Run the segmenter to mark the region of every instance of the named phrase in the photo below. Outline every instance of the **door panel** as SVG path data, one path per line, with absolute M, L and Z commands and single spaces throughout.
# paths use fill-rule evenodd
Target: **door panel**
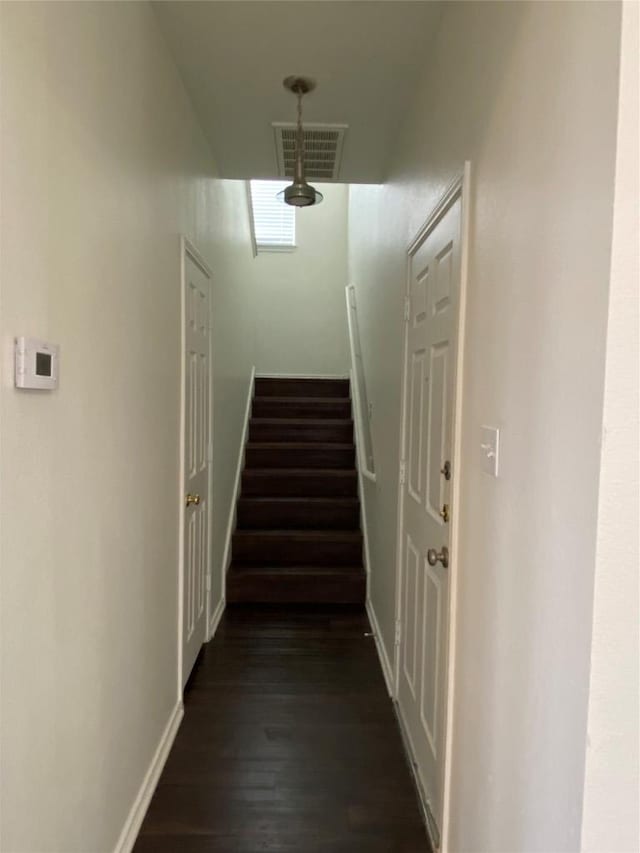
M 418 646 L 418 592 L 419 570 L 419 555 L 408 536 L 406 548 L 406 574 L 405 597 L 405 610 L 407 617 L 406 629 L 407 633 L 403 656 L 404 660 L 404 670 L 408 685 L 414 699 L 416 694 L 415 688 L 416 672 L 416 653 Z
M 424 349 L 412 354 L 410 383 L 411 387 L 409 429 L 410 427 L 408 468 L 409 478 L 409 494 L 418 504 L 422 504 L 422 476 L 424 429 L 424 407 L 425 363 L 426 355 Z
M 448 402 L 447 395 L 447 364 L 449 353 L 448 343 L 441 343 L 440 345 L 431 347 L 430 354 L 428 417 L 426 433 L 427 452 L 426 456 L 427 464 L 426 478 L 427 486 L 427 510 L 438 525 L 442 523 L 439 513 L 443 505 L 446 482 L 442 476 L 441 469 L 446 456 L 447 419 L 446 415 Z
M 424 596 L 422 604 L 424 616 L 423 663 L 421 677 L 422 684 L 420 714 L 424 731 L 434 759 L 438 759 L 439 702 L 438 704 L 440 673 L 440 648 L 442 627 L 441 623 L 442 605 L 442 583 L 434 569 L 426 563 L 425 568 Z
M 185 502 L 184 515 L 183 597 L 182 682 L 184 687 L 206 635 L 206 586 L 208 551 L 208 501 L 209 481 L 207 451 L 209 440 L 209 279 L 200 266 L 186 253 L 185 258 L 185 356 L 184 467 L 183 498 Z
M 432 312 L 433 316 L 444 311 L 449 307 L 451 294 L 453 261 L 453 243 L 449 242 L 438 254 L 436 258 L 436 273 L 435 277 L 436 283 L 433 294 Z
M 424 323 L 427 313 L 427 300 L 429 271 L 428 266 L 418 275 L 412 288 L 412 298 L 414 302 L 412 315 L 414 328 Z
M 450 546 L 449 523 L 444 517 L 444 506 L 451 504 L 450 483 L 441 472 L 445 461 L 452 461 L 453 394 L 460 280 L 460 247 L 461 201 L 457 196 L 409 256 L 408 313 L 406 328 L 405 395 L 405 431 L 403 442 L 406 473 L 402 495 L 401 540 L 403 544 L 402 569 L 400 668 L 398 683 L 398 700 L 432 815 L 439 830 L 442 822 L 444 733 L 449 593 L 448 571 L 439 563 L 432 567 L 427 560 L 427 551 Z

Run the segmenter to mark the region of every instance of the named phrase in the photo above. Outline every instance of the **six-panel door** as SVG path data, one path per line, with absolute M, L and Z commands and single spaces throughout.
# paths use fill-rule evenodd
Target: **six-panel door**
M 185 257 L 185 356 L 184 469 L 183 498 L 185 502 L 184 516 L 183 595 L 183 657 L 182 680 L 184 686 L 205 638 L 206 630 L 206 586 L 208 543 L 208 453 L 209 427 L 209 278 L 187 253 Z
M 399 663 L 398 697 L 431 812 L 440 830 L 442 813 L 445 689 L 447 647 L 449 582 L 442 549 L 450 546 L 450 481 L 443 472 L 445 463 L 451 460 L 453 399 L 460 273 L 460 242 L 461 202 L 458 197 L 440 218 L 409 257 L 409 280 L 405 377 L 405 431 L 403 440 L 405 467 L 401 536 L 402 550 L 401 621 L 402 628 Z M 433 549 L 432 563 L 428 559 L 429 549 Z

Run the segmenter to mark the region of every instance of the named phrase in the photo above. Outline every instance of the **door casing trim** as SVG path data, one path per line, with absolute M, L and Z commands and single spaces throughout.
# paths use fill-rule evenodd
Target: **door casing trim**
M 471 163 L 465 160 L 464 167 L 447 188 L 407 248 L 405 298 L 409 296 L 410 278 L 410 259 L 430 232 L 457 199 L 461 199 L 460 264 L 460 282 L 457 327 L 456 365 L 452 421 L 452 468 L 450 553 L 449 568 L 448 628 L 446 640 L 445 707 L 445 736 L 443 778 L 443 812 L 440 816 L 440 853 L 447 853 L 450 815 L 451 762 L 453 735 L 453 713 L 455 686 L 455 664 L 460 502 L 460 469 L 463 407 L 464 399 L 464 360 L 466 329 L 466 314 L 470 220 Z M 396 623 L 404 631 L 401 621 L 402 613 L 402 568 L 403 550 L 402 535 L 404 515 L 404 488 L 398 487 L 395 598 Z M 405 456 L 407 412 L 406 364 L 408 341 L 408 327 L 405 321 L 403 338 L 401 415 L 398 472 Z M 393 671 L 394 677 L 394 698 L 398 701 L 400 666 L 400 644 L 396 643 L 394 649 Z M 399 704 L 398 713 L 406 727 Z

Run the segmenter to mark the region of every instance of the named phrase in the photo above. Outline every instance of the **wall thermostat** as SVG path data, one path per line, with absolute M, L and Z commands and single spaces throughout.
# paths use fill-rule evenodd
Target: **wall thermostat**
M 39 339 L 18 336 L 15 340 L 15 387 L 26 389 L 51 390 L 57 388 L 58 380 L 58 368 L 59 346 Z

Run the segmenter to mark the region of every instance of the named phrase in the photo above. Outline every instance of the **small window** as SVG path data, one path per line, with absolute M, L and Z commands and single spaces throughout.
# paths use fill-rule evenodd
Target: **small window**
M 277 194 L 291 182 L 262 180 L 250 180 L 250 192 L 252 223 L 256 251 L 290 251 L 295 249 L 295 208 L 277 198 Z

